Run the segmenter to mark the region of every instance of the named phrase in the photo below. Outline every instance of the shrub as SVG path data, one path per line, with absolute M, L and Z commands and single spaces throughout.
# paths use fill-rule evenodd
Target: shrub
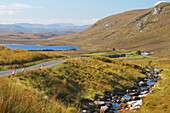
M 137 55 L 141 55 L 141 51 L 138 50 L 136 53 Z

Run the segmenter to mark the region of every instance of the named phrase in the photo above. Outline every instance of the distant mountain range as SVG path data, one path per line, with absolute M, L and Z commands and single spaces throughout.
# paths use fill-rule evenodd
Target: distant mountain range
M 80 31 L 89 27 L 91 26 L 89 25 L 77 26 L 73 24 L 69 23 L 64 23 L 52 24 L 48 25 L 38 24 L 22 23 L 18 23 L 14 24 L 0 24 L 0 29 L 1 27 L 0 32 L 2 28 L 4 32 L 6 28 L 6 32 L 8 30 L 12 30 L 18 32 L 30 32 L 35 33 L 46 32 L 50 32 L 54 33 L 58 32 L 62 30 L 62 31 L 67 30 L 65 31 L 71 30 L 69 31 L 75 30 L 73 31 L 77 30 Z
M 163 2 L 152 8 L 136 10 L 128 11 L 107 17 L 100 20 L 91 26 L 87 25 L 88 26 L 75 26 L 72 24 L 54 24 L 50 25 L 28 24 L 16 24 L 4 27 L 0 27 L 1 28 L 16 30 L 15 25 L 19 28 L 24 31 L 24 28 L 27 28 L 27 32 L 30 30 L 35 32 L 34 28 L 35 30 L 41 28 L 41 32 L 45 29 L 51 29 L 55 31 L 61 29 L 65 29 L 63 32 L 63 36 L 53 33 L 38 33 L 40 34 L 34 33 L 25 34 L 19 33 L 0 33 L 0 42 L 7 43 L 24 43 L 48 45 L 74 45 L 78 46 L 82 48 L 91 48 L 95 49 L 99 48 L 108 49 L 117 48 L 115 49 L 136 50 L 154 52 L 156 56 L 163 57 L 170 57 L 170 3 Z M 79 33 L 77 30 L 75 34 L 70 33 L 69 29 L 74 29 L 72 28 L 81 30 Z M 65 30 L 69 35 L 64 35 Z

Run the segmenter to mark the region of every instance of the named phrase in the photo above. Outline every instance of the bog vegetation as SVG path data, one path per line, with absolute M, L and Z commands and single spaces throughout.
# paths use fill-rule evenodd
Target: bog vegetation
M 164 70 L 161 74 L 162 80 L 157 83 L 152 94 L 147 96 L 144 100 L 142 108 L 136 112 L 152 113 L 159 112 L 170 112 L 170 90 L 169 86 L 170 74 L 170 61 L 166 59 L 153 58 L 149 57 L 135 57 L 133 58 L 129 57 L 119 58 L 116 60 L 104 57 L 94 56 L 92 55 L 107 55 L 104 51 L 100 51 L 101 53 L 90 54 L 91 57 L 85 58 L 75 58 L 67 61 L 62 64 L 51 68 L 31 70 L 24 73 L 18 73 L 12 78 L 0 78 L 0 112 L 4 113 L 9 112 L 23 113 L 28 112 L 32 112 L 36 113 L 40 112 L 49 113 L 76 113 L 80 112 L 79 108 L 86 108 L 90 106 L 83 102 L 86 100 L 95 100 L 101 97 L 106 92 L 116 92 L 131 88 L 138 81 L 145 76 L 141 73 L 146 71 L 137 65 L 143 64 L 143 66 L 149 64 Z M 156 16 L 154 11 L 160 9 L 158 8 L 154 9 L 152 8 L 144 10 L 131 11 L 108 17 L 99 21 L 88 29 L 76 34 L 60 37 L 56 37 L 52 39 L 53 43 L 57 43 L 61 39 L 63 44 L 68 42 L 84 46 L 91 46 L 95 48 L 101 47 L 102 48 L 112 48 L 117 47 L 120 49 L 127 48 L 144 51 L 148 50 L 156 52 L 155 56 L 165 57 L 169 57 L 169 50 L 168 52 L 169 44 L 169 10 L 170 6 L 169 3 L 160 4 L 161 10 Z M 24 50 L 14 49 L 15 50 L 0 46 L 0 70 L 18 67 L 25 65 L 30 65 L 49 59 L 66 57 L 62 55 L 53 53 L 32 52 Z M 132 56 L 135 53 L 126 53 L 126 55 Z M 125 61 L 116 61 L 122 59 Z
M 50 97 L 54 97 L 58 100 L 60 100 L 65 103 L 65 104 L 70 105 L 78 106 L 83 108 L 88 106 L 82 104 L 84 99 L 85 100 L 93 100 L 97 98 L 97 96 L 104 95 L 105 91 L 110 92 L 123 91 L 124 89 L 133 87 L 135 83 L 136 82 L 141 78 L 145 76 L 139 72 L 144 71 L 146 71 L 136 65 L 131 64 L 123 63 L 119 61 L 115 61 L 105 57 L 93 57 L 89 58 L 76 58 L 72 60 L 69 60 L 58 66 L 52 68 L 27 71 L 26 73 L 18 73 L 17 76 L 23 84 L 34 87 Z
M 113 92 L 124 91 L 125 89 L 129 89 L 133 87 L 135 83 L 145 76 L 141 73 L 146 70 L 139 66 L 140 64 L 145 65 L 149 64 L 155 66 L 164 70 L 161 74 L 163 80 L 158 83 L 155 88 L 155 92 L 147 97 L 144 101 L 144 106 L 137 112 L 143 112 L 145 111 L 149 113 L 152 112 L 168 112 L 170 107 L 168 103 L 169 93 L 169 61 L 165 59 L 145 58 L 147 59 L 139 58 L 120 58 L 116 60 L 101 56 L 93 56 L 86 58 L 74 58 L 63 63 L 57 66 L 51 68 L 31 70 L 24 73 L 17 73 L 14 77 L 10 78 L 0 78 L 0 112 L 4 113 L 7 112 L 22 112 L 20 113 L 30 112 L 39 113 L 37 112 L 49 113 L 53 112 L 60 113 L 79 113 L 81 108 L 86 108 L 92 105 L 84 102 L 87 100 L 95 100 L 102 97 L 105 92 Z M 15 51 L 4 47 L 2 51 Z M 118 60 L 124 59 L 127 62 L 118 61 Z M 18 50 L 21 52 L 27 52 L 29 51 Z
M 66 59 L 66 56 L 56 53 L 50 53 L 36 52 L 32 52 L 25 50 L 16 49 L 12 49 L 2 46 L 0 46 L 0 70 L 4 70 L 14 68 L 23 67 L 23 65 L 27 66 L 42 62 L 49 59 L 63 58 L 65 57 Z

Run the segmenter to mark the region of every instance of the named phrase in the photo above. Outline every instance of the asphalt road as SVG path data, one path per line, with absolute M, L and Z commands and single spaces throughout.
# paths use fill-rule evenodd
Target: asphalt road
M 31 66 L 25 68 L 25 71 L 32 69 L 36 69 L 41 68 L 42 64 L 43 65 L 45 66 L 43 68 L 56 66 L 56 65 L 60 64 L 65 61 L 67 60 L 65 59 L 59 59 L 61 60 L 57 60 L 49 61 L 45 62 Z M 0 77 L 7 76 L 8 76 L 12 74 L 13 70 L 7 70 L 5 71 L 0 71 Z M 16 69 L 16 72 L 21 72 L 22 70 L 22 68 L 18 69 Z

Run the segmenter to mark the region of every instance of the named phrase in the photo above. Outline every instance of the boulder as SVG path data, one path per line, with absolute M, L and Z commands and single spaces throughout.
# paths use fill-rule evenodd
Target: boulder
M 133 95 L 132 100 L 138 100 L 141 99 L 137 96 L 134 96 Z
M 116 102 L 118 103 L 121 103 L 121 100 L 119 99 L 118 98 Z
M 104 112 L 110 108 L 107 106 L 101 106 L 100 111 L 103 112 Z
M 138 85 L 141 86 L 147 86 L 147 83 L 142 81 L 140 81 Z
M 140 94 L 137 92 L 133 92 L 135 93 L 130 93 L 127 95 L 131 96 L 134 96 Z
M 116 103 L 117 102 L 115 98 L 114 100 L 111 100 L 111 102 Z
M 144 91 L 139 94 L 143 95 L 149 93 L 147 92 L 149 91 Z
M 131 91 L 128 89 L 127 88 L 126 93 L 129 93 Z
M 142 99 L 138 100 L 137 99 L 136 103 L 133 104 L 133 107 L 140 106 L 142 105 Z
M 158 74 L 154 74 L 154 78 L 158 78 L 160 76 Z
M 82 110 L 82 113 L 87 113 L 87 110 Z
M 110 98 L 106 98 L 106 101 L 111 101 L 111 99 Z
M 125 103 L 126 99 L 125 98 L 121 98 L 121 102 L 124 103 Z
M 125 103 L 128 105 L 134 105 L 132 104 L 136 103 L 136 101 L 132 101 Z
M 140 109 L 140 106 L 132 107 L 134 106 L 130 107 L 129 111 L 130 110 L 135 110 Z
M 113 100 L 118 98 L 118 96 L 112 96 L 112 98 Z
M 121 98 L 121 102 L 124 103 L 125 103 L 131 100 L 131 98 Z
M 98 105 L 102 105 L 106 103 L 103 101 L 94 101 L 94 104 Z
M 145 97 L 149 94 L 143 94 L 145 95 L 140 95 L 137 97 L 141 98 Z

